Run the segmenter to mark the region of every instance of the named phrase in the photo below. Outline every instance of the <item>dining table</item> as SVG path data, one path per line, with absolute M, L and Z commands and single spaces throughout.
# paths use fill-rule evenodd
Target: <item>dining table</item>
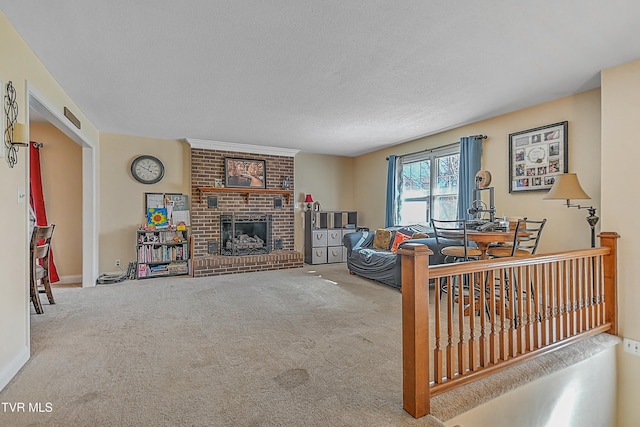
M 479 250 L 481 251 L 481 255 L 479 259 L 488 259 L 487 251 L 491 244 L 496 243 L 505 243 L 514 241 L 515 234 L 515 230 L 506 231 L 490 230 L 485 231 L 473 230 L 467 230 L 467 240 L 475 242 Z M 462 232 L 457 230 L 447 231 L 443 230 L 441 233 L 444 237 L 454 239 L 462 239 L 463 237 Z M 525 232 L 519 232 L 519 235 L 524 236 L 529 234 Z

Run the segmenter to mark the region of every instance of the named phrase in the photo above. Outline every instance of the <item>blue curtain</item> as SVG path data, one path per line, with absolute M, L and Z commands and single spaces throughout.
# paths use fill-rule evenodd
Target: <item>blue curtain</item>
M 474 136 L 462 137 L 460 140 L 460 154 L 459 177 L 458 212 L 458 219 L 469 219 L 470 217 L 467 211 L 473 200 L 473 190 L 475 187 L 475 176 L 481 168 L 482 142 L 482 138 Z
M 386 194 L 386 206 L 385 227 L 389 227 L 395 225 L 395 202 L 396 172 L 396 164 L 397 156 L 391 155 L 388 159 L 387 193 Z

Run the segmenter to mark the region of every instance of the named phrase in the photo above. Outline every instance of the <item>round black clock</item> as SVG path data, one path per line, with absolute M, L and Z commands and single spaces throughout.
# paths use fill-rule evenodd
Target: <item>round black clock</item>
M 156 157 L 148 155 L 142 155 L 133 160 L 131 164 L 131 172 L 134 179 L 144 184 L 153 184 L 158 182 L 163 178 L 165 171 L 163 163 Z

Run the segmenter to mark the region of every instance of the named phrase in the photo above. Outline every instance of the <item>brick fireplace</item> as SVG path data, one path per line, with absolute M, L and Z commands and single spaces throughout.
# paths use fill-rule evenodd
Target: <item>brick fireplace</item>
M 294 250 L 294 218 L 293 197 L 276 192 L 282 189 L 282 183 L 285 176 L 291 178 L 291 187 L 293 189 L 294 159 L 292 154 L 283 155 L 273 154 L 255 154 L 261 152 L 240 152 L 229 149 L 211 148 L 202 148 L 204 144 L 196 140 L 187 140 L 191 146 L 191 230 L 194 237 L 193 254 L 193 273 L 195 277 L 302 267 L 303 263 L 303 254 Z M 227 221 L 230 214 L 242 217 L 257 215 L 269 216 L 271 233 L 268 250 L 261 253 L 254 253 L 250 251 L 230 253 L 223 251 L 223 240 L 227 240 L 222 235 L 221 218 Z M 213 192 L 202 192 L 197 188 L 214 186 L 214 180 L 218 179 L 224 182 L 224 161 L 227 157 L 239 159 L 265 160 L 266 172 L 266 191 L 247 194 L 240 192 L 227 192 L 223 189 Z M 237 145 L 243 149 L 254 147 L 259 151 L 260 147 Z

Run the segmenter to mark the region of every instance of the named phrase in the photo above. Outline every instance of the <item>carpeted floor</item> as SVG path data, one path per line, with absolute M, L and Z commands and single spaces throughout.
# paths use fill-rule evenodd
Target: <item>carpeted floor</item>
M 401 294 L 395 289 L 348 274 L 344 264 L 328 264 L 297 269 L 201 278 L 178 277 L 131 281 L 85 289 L 68 287 L 54 289 L 57 305 L 49 306 L 44 297 L 44 315 L 31 315 L 31 359 L 0 395 L 0 402 L 40 405 L 42 412 L 11 412 L 8 406 L 0 407 L 0 426 L 438 426 L 444 425 L 431 416 L 416 420 L 402 410 L 401 331 Z M 597 342 L 575 345 L 432 399 L 432 414 L 445 421 L 509 390 L 575 362 L 600 348 Z
M 428 417 L 417 421 L 403 411 L 401 385 L 400 293 L 396 290 L 348 274 L 343 263 L 282 271 L 242 274 L 195 279 L 186 277 L 132 281 L 86 289 L 55 288 L 56 305 L 44 304 L 45 314 L 32 316 L 32 358 L 0 395 L 1 402 L 42 403 L 43 413 L 0 411 L 0 425 L 139 426 L 366 426 L 441 425 Z

